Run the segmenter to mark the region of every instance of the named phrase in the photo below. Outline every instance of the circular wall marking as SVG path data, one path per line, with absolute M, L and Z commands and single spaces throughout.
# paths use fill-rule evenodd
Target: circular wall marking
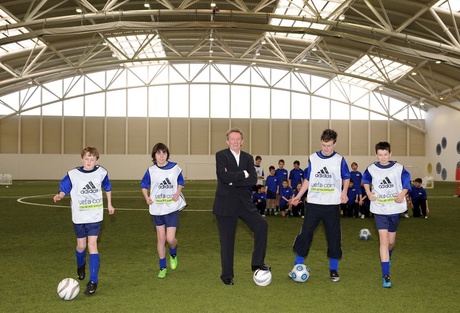
M 441 152 L 442 149 L 440 144 L 437 144 L 436 149 L 436 153 L 438 156 L 442 153 Z
M 441 141 L 441 145 L 443 149 L 445 149 L 447 145 L 447 141 L 446 137 L 443 137 Z
M 440 163 L 438 162 L 436 165 L 436 170 L 437 174 L 440 174 L 442 169 L 442 167 Z
M 448 179 L 447 178 L 447 170 L 444 168 L 443 167 L 441 174 L 441 178 L 444 180 Z

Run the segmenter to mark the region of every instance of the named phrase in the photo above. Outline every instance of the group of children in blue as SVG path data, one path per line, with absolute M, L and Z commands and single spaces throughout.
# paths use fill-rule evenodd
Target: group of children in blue
M 261 156 L 257 156 L 255 166 L 260 179 L 253 190 L 253 201 L 262 216 L 275 215 L 299 217 L 304 217 L 304 195 L 298 205 L 292 205 L 289 200 L 296 196 L 301 188 L 304 176 L 304 170 L 300 169 L 300 162 L 296 160 L 293 164 L 294 168 L 288 172 L 284 167 L 285 162 L 282 158 L 278 162 L 278 170 L 273 166 L 269 167 L 269 176 L 266 177 L 265 184 L 259 184 L 265 178 L 263 168 L 260 164 L 262 160 Z M 348 202 L 340 204 L 342 217 L 364 218 L 371 217 L 370 208 L 370 202 L 362 182 L 362 174 L 358 169 L 358 163 L 351 162 L 350 181 L 347 193 L 348 198 Z M 413 213 L 413 217 L 421 217 L 428 218 L 429 209 L 426 190 L 422 186 L 422 178 L 416 178 L 413 182 L 411 189 L 408 193 L 407 202 L 410 206 Z M 404 215 L 409 218 L 407 210 Z
M 261 179 L 253 189 L 253 200 L 261 215 L 280 215 L 284 217 L 304 217 L 304 202 L 302 201 L 296 205 L 292 205 L 291 199 L 297 195 L 302 185 L 304 174 L 304 170 L 300 169 L 300 161 L 294 161 L 294 168 L 289 172 L 284 168 L 285 162 L 282 158 L 278 162 L 278 170 L 273 166 L 269 166 L 269 174 L 265 180 L 265 184 L 263 184 L 264 175 L 264 171 L 260 164 L 262 158 L 257 155 L 255 165 L 256 171 Z M 301 196 L 303 201 L 305 196 Z

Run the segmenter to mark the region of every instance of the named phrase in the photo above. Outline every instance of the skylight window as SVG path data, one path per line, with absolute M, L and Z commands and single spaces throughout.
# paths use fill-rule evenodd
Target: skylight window
M 460 12 L 460 1 L 456 0 L 457 1 L 441 0 L 435 4 L 435 7 L 440 7 L 438 8 L 444 9 L 450 12 L 451 9 L 452 11 L 453 12 Z
M 10 52 L 20 51 L 24 49 L 30 49 L 37 45 L 43 46 L 43 43 L 36 39 L 28 39 L 26 40 L 16 41 L 8 44 L 0 45 L 0 56 L 4 55 Z M 0 38 L 6 38 L 28 33 L 28 30 L 24 28 L 15 28 L 4 31 L 0 32 Z M 16 24 L 16 21 L 9 15 L 4 11 L 0 8 L 0 26 L 5 26 Z
M 393 83 L 414 69 L 412 67 L 389 59 L 385 59 L 378 56 L 366 55 L 352 65 L 345 71 L 346 73 L 382 82 L 389 82 Z M 339 75 L 340 81 L 363 87 L 367 89 L 372 90 L 381 85 L 380 84 L 357 78 Z
M 280 0 L 274 13 L 279 15 L 298 16 L 304 16 L 308 18 L 339 19 L 340 12 L 335 12 L 345 0 L 334 0 L 330 1 L 320 0 L 312 0 L 308 1 L 298 0 Z M 295 21 L 286 19 L 272 18 L 269 24 L 276 26 L 299 27 L 318 29 L 323 30 L 329 26 L 310 22 L 300 21 Z M 274 36 L 301 39 L 309 41 L 313 41 L 317 39 L 318 36 L 306 34 L 284 33 L 286 32 L 271 32 L 270 34 Z
M 107 37 L 107 40 L 111 43 L 110 47 L 116 57 L 120 60 L 133 60 L 162 58 L 166 57 L 162 42 L 158 35 L 152 34 L 148 34 L 146 35 L 142 34 L 140 35 Z M 142 64 L 155 62 L 153 60 L 148 62 L 142 62 Z

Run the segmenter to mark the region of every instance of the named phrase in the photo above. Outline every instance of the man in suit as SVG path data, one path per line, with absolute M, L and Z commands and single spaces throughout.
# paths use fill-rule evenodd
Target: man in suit
M 254 233 L 254 250 L 252 256 L 252 271 L 259 269 L 270 270 L 272 269 L 264 263 L 267 245 L 268 223 L 260 214 L 252 201 L 252 186 L 256 184 L 257 180 L 257 175 L 254 166 L 254 161 L 253 156 L 241 150 L 243 142 L 243 133 L 237 128 L 231 128 L 226 135 L 226 142 L 229 147 L 216 153 L 216 164 L 217 186 L 213 208 L 213 212 L 216 216 L 220 235 L 222 272 L 220 277 L 225 285 L 233 285 L 234 272 L 233 268 L 235 235 L 238 219 L 241 219 Z

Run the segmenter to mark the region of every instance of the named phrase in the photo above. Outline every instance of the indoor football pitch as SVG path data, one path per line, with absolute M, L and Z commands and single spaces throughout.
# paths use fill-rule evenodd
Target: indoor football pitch
M 159 268 L 156 247 L 156 236 L 146 204 L 141 193 L 138 181 L 112 181 L 112 196 L 116 214 L 109 216 L 106 210 L 98 247 L 101 260 L 97 293 L 91 296 L 84 295 L 86 280 L 80 282 L 81 292 L 74 300 L 66 301 L 59 298 L 56 291 L 58 283 L 65 277 L 76 278 L 75 248 L 76 242 L 72 226 L 69 196 L 55 205 L 52 198 L 59 188 L 59 181 L 15 181 L 9 186 L 0 186 L 0 312 L 239 312 L 366 312 L 458 312 L 460 305 L 459 261 L 460 257 L 460 198 L 454 196 L 456 188 L 455 183 L 435 182 L 435 189 L 428 189 L 430 218 L 401 218 L 391 265 L 392 288 L 382 288 L 378 238 L 373 219 L 342 218 L 342 235 L 343 257 L 339 264 L 340 282 L 332 283 L 329 278 L 326 240 L 322 224 L 318 228 L 306 263 L 312 274 L 306 283 L 296 283 L 287 277 L 293 265 L 292 243 L 304 219 L 267 216 L 269 235 L 266 263 L 272 267 L 272 283 L 264 288 L 253 283 L 251 267 L 253 235 L 241 221 L 238 226 L 235 250 L 235 286 L 224 285 L 220 279 L 220 250 L 217 225 L 212 209 L 216 181 L 187 181 L 183 192 L 188 203 L 187 208 L 181 212 L 177 236 L 179 267 L 174 271 L 169 269 L 165 279 L 157 278 Z M 361 228 L 368 228 L 373 236 L 369 241 L 361 240 L 358 235 Z

